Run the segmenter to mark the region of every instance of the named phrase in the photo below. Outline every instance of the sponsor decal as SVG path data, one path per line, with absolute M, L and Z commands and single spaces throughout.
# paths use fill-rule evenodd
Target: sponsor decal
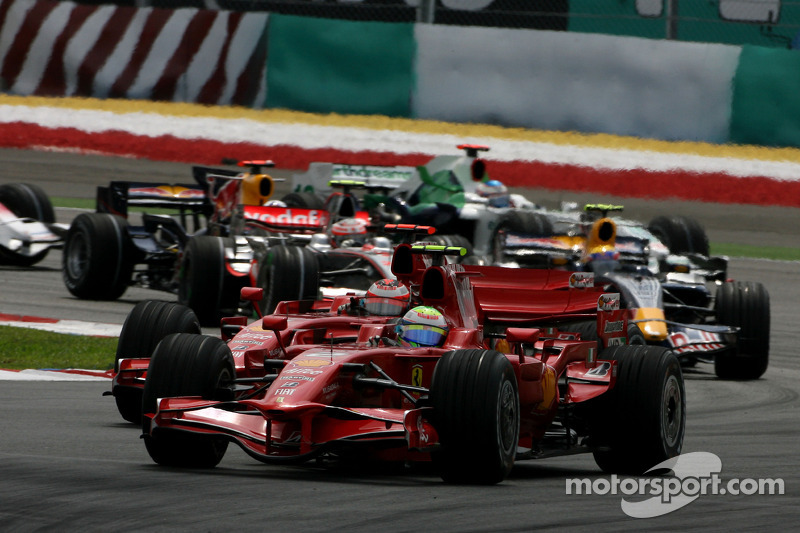
M 218 219 L 223 220 L 230 217 L 238 203 L 237 199 L 241 181 L 237 180 L 227 180 L 216 192 L 211 194 L 215 207 L 215 215 Z M 208 178 L 209 185 L 213 185 L 215 178 Z
M 569 248 L 562 241 L 552 238 L 532 237 L 528 237 L 515 233 L 505 233 L 505 244 L 509 247 L 524 247 L 543 248 L 547 249 L 552 248 Z
M 317 367 L 328 366 L 332 364 L 330 360 L 312 359 L 303 359 L 298 361 L 292 361 L 290 364 L 297 367 Z
M 624 321 L 613 321 L 605 322 L 604 333 L 615 333 L 622 332 L 624 328 Z
M 670 345 L 676 353 L 680 353 L 701 351 L 714 351 L 724 349 L 726 346 L 720 335 L 712 332 L 701 330 L 686 329 L 686 330 L 674 332 L 667 337 Z
M 292 388 L 296 387 L 300 385 L 300 382 L 298 381 L 290 381 L 292 382 L 288 382 L 281 384 L 281 387 Z
M 339 383 L 333 383 L 324 387 L 323 386 L 322 392 L 323 394 L 327 394 L 337 390 L 341 387 Z
M 299 374 L 314 375 L 314 376 L 318 375 L 323 374 L 323 370 L 316 370 L 305 368 L 294 368 L 290 371 L 294 374 Z
M 412 374 L 411 383 L 413 386 L 422 387 L 423 373 L 422 365 L 414 365 L 412 368 Z
M 316 378 L 299 375 L 289 375 L 291 376 L 282 377 L 278 378 L 283 381 L 288 380 L 314 381 L 314 379 Z M 289 386 L 291 385 L 287 385 L 285 386 Z
M 343 350 L 321 349 L 316 350 L 310 350 L 302 355 L 305 358 L 322 358 L 330 360 L 334 357 L 343 357 L 349 355 L 349 352 Z
M 535 408 L 536 411 L 541 412 L 549 411 L 557 396 L 557 379 L 555 371 L 552 367 L 546 365 L 542 377 L 541 383 L 542 387 L 543 399 Z
M 575 272 L 571 274 L 569 281 L 569 286 L 572 288 L 589 288 L 594 287 L 594 272 Z
M 296 226 L 314 228 L 328 225 L 329 214 L 322 210 L 293 208 L 287 208 L 272 206 L 245 206 L 244 217 L 247 219 L 260 221 L 268 224 L 297 227 Z
M 405 181 L 413 176 L 414 170 L 410 168 L 394 167 L 364 166 L 339 164 L 334 164 L 332 171 L 332 179 L 343 179 L 356 177 L 363 178 L 371 178 L 396 179 Z
M 205 194 L 202 190 L 196 189 L 190 189 L 185 187 L 164 185 L 163 186 L 147 187 L 137 187 L 129 188 L 128 193 L 129 197 L 133 198 L 148 197 L 157 197 L 183 199 L 203 199 Z
M 600 296 L 598 300 L 598 304 L 597 311 L 611 311 L 620 309 L 620 297 L 619 293 L 607 293 Z
M 281 389 L 277 389 L 274 393 L 274 396 L 284 396 L 282 397 L 294 395 L 295 389 L 291 388 L 279 388 Z
M 607 376 L 610 370 L 612 365 L 608 362 L 604 362 L 599 365 L 585 373 L 585 376 L 599 377 L 603 377 Z
M 237 342 L 245 342 L 244 338 L 245 339 L 252 339 L 258 341 L 263 341 L 272 338 L 273 334 L 272 332 L 260 332 L 260 325 L 257 329 L 248 329 L 243 332 L 239 333 L 236 337 Z

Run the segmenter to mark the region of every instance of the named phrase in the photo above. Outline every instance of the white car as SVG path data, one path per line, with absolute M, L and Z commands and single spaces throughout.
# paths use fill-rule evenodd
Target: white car
M 0 185 L 0 264 L 20 266 L 31 266 L 43 260 L 51 248 L 62 248 L 67 229 L 66 225 L 55 223 L 54 211 L 51 203 L 45 192 L 35 184 L 15 183 Z

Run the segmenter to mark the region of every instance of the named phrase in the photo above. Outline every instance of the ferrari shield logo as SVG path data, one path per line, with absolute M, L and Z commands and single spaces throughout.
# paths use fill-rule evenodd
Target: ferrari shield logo
M 411 378 L 411 385 L 418 387 L 422 387 L 423 379 L 423 372 L 422 365 L 415 365 L 412 367 Z M 411 394 L 416 398 L 420 397 L 419 393 L 415 392 Z
M 412 368 L 412 377 L 411 382 L 413 386 L 422 387 L 422 380 L 423 374 L 422 365 L 414 365 Z

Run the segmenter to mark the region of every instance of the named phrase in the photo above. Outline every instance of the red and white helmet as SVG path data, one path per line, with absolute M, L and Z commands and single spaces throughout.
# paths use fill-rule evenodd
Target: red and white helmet
M 347 246 L 356 246 L 364 243 L 367 235 L 368 223 L 366 220 L 355 218 L 348 218 L 337 221 L 331 228 L 331 234 L 334 242 L 338 247 Z
M 366 293 L 364 300 L 364 306 L 370 314 L 384 316 L 400 316 L 405 312 L 409 305 L 410 299 L 410 293 L 407 287 L 398 281 L 393 279 L 381 279 L 372 284 Z

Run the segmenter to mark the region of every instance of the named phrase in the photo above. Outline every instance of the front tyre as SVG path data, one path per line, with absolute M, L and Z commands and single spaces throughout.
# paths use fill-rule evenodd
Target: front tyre
M 686 408 L 684 382 L 679 361 L 671 351 L 663 347 L 636 345 L 614 346 L 603 351 L 599 358 L 617 361 L 617 379 L 614 387 L 598 398 L 591 401 L 591 410 L 588 414 L 595 461 L 605 473 L 639 475 L 665 460 L 680 454 L 685 431 Z
M 704 227 L 696 220 L 687 216 L 674 215 L 672 216 L 658 216 L 649 223 L 648 230 L 660 240 L 674 254 L 695 253 L 705 256 L 709 256 L 709 243 Z
M 728 282 L 720 285 L 717 289 L 715 299 L 715 310 L 717 323 L 739 328 L 738 337 L 738 353 L 720 353 L 715 356 L 714 362 L 715 372 L 718 377 L 725 379 L 751 380 L 760 378 L 768 368 L 770 329 L 770 304 L 769 295 L 763 284 L 756 282 Z
M 264 298 L 260 304 L 263 314 L 271 314 L 279 302 L 290 300 L 316 299 L 319 288 L 319 267 L 315 255 L 307 248 L 295 246 L 278 245 L 268 249 L 266 256 L 260 261 L 257 279 L 257 285 L 264 289 Z
M 120 360 L 127 358 L 149 358 L 157 345 L 167 334 L 178 333 L 201 333 L 200 324 L 194 312 L 187 307 L 169 302 L 147 300 L 138 303 L 127 316 L 121 330 L 116 353 L 114 368 L 118 372 Z M 124 420 L 140 425 L 142 412 L 142 388 L 115 386 L 112 391 L 118 410 Z
M 512 365 L 502 353 L 490 350 L 469 349 L 446 352 L 437 364 L 433 374 L 430 394 L 434 417 L 434 424 L 441 440 L 441 450 L 433 453 L 432 458 L 443 480 L 449 483 L 495 484 L 505 479 L 513 466 L 519 440 L 520 424 L 520 411 L 518 387 Z
M 158 465 L 195 468 L 212 468 L 220 462 L 228 446 L 228 441 L 223 437 L 205 435 L 171 429 L 156 428 L 150 433 L 150 417 L 146 415 L 156 412 L 158 398 L 185 396 L 198 396 L 204 399 L 225 401 L 233 399 L 233 380 L 235 376 L 234 360 L 228 347 L 221 339 L 202 335 L 177 333 L 167 336 L 157 346 L 151 358 L 142 399 L 142 409 L 145 414 L 142 420 L 145 445 L 150 456 Z

